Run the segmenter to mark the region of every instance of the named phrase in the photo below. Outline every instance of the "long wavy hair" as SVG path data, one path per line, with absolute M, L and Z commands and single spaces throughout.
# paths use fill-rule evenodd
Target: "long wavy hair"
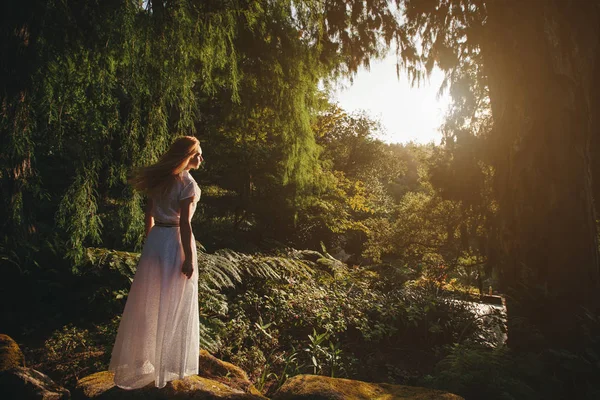
M 165 193 L 177 179 L 180 179 L 180 174 L 185 168 L 190 160 L 196 153 L 200 146 L 199 140 L 192 136 L 184 136 L 176 139 L 171 145 L 167 152 L 163 154 L 157 163 L 136 169 L 129 179 L 129 183 L 136 189 L 150 195 L 159 195 Z

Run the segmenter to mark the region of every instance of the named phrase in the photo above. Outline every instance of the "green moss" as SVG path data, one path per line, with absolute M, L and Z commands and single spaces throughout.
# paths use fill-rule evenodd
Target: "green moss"
M 199 368 L 201 375 L 207 374 L 211 377 L 222 377 L 235 378 L 239 380 L 244 380 L 249 383 L 247 374 L 240 368 L 231 363 L 225 362 L 213 356 L 205 350 L 201 350 L 199 360 Z
M 114 372 L 105 371 L 96 373 L 83 378 L 78 381 L 75 397 L 85 399 L 111 400 L 128 399 L 142 399 L 147 400 L 168 398 L 173 399 L 208 399 L 237 400 L 261 400 L 266 399 L 251 384 L 244 371 L 232 364 L 217 359 L 205 351 L 201 351 L 200 358 L 200 372 L 204 375 L 215 375 L 208 377 L 195 375 L 169 382 L 165 388 L 159 389 L 152 384 L 136 390 L 122 390 L 114 385 Z
M 254 396 L 253 398 L 264 398 L 260 392 L 255 388 L 249 380 L 245 371 L 233 364 L 220 360 L 209 353 L 205 350 L 201 350 L 199 358 L 199 375 L 209 378 L 213 382 L 219 382 L 231 388 L 242 391 Z
M 103 371 L 85 377 L 79 380 L 77 384 L 77 389 L 82 392 L 86 398 L 92 398 L 96 397 L 110 389 L 115 386 L 114 381 L 114 373 L 107 371 Z
M 16 342 L 10 337 L 8 335 L 0 334 L 0 371 L 4 371 L 10 369 L 20 367 L 25 367 L 25 363 L 23 354 Z
M 266 398 L 259 395 L 244 392 L 212 379 L 199 376 L 191 376 L 181 380 L 170 381 L 165 388 L 160 389 L 151 384 L 143 388 L 132 390 L 125 390 L 117 388 L 114 384 L 114 373 L 104 371 L 82 378 L 78 383 L 75 397 L 83 399 L 114 400 L 137 399 L 151 400 L 156 399 L 185 399 L 189 400 L 200 399 L 247 400 L 261 400 Z
M 232 389 L 226 385 L 210 379 L 199 376 L 192 376 L 185 379 L 172 381 L 168 389 L 166 390 L 178 393 L 189 393 L 201 390 L 215 396 L 221 397 L 232 393 Z
M 298 375 L 288 380 L 274 396 L 273 400 L 308 399 L 319 400 L 336 400 L 340 399 L 351 400 L 390 400 L 399 399 L 422 400 L 459 400 L 463 398 L 450 393 L 419 387 L 374 383 L 312 375 Z
M 322 257 L 324 258 L 319 258 L 316 262 L 317 268 L 322 271 L 326 272 L 335 277 L 340 276 L 347 272 L 347 268 L 343 263 L 338 260 Z

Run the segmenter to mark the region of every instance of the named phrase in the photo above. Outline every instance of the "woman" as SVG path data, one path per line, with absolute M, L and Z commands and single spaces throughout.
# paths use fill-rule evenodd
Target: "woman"
M 158 387 L 163 387 L 169 381 L 198 373 L 199 339 L 198 281 L 195 241 L 191 228 L 191 219 L 200 196 L 200 189 L 189 173 L 189 169 L 198 168 L 203 159 L 199 142 L 195 137 L 185 136 L 177 139 L 156 164 L 138 170 L 130 181 L 134 188 L 148 194 L 148 200 L 145 216 L 146 240 L 120 324 L 109 368 L 115 375 L 114 379 L 117 386 L 126 389 L 140 388 L 152 382 Z

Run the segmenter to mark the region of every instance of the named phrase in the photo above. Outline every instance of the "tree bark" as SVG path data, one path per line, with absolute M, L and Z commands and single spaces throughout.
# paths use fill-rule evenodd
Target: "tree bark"
M 488 2 L 488 20 L 484 26 L 486 33 L 482 48 L 489 83 L 494 129 L 490 139 L 494 153 L 495 181 L 500 208 L 501 240 L 506 256 L 502 271 L 503 285 L 508 288 L 509 344 L 513 348 L 552 347 L 578 347 L 578 317 L 584 308 L 595 310 L 598 304 L 599 262 L 596 220 L 592 186 L 592 169 L 590 143 L 594 131 L 591 123 L 594 74 L 598 61 L 599 15 L 597 2 L 565 2 L 561 0 L 530 1 L 504 0 Z

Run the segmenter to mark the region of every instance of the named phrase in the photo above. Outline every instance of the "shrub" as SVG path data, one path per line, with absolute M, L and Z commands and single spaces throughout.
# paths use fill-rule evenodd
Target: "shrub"
M 68 324 L 59 329 L 55 330 L 45 342 L 42 348 L 31 350 L 25 349 L 27 359 L 32 361 L 30 366 L 46 373 L 61 385 L 68 387 L 74 387 L 78 379 L 92 373 L 107 369 L 109 364 L 111 351 L 116 335 L 119 320 L 117 316 L 107 323 L 100 325 L 93 325 L 87 328 Z
M 437 364 L 434 374 L 424 378 L 422 383 L 426 386 L 447 390 L 460 395 L 468 399 L 529 399 L 533 400 L 543 398 L 540 393 L 530 386 L 526 377 L 541 373 L 541 366 L 536 358 L 516 358 L 506 347 L 490 348 L 471 343 L 451 345 L 447 356 Z

